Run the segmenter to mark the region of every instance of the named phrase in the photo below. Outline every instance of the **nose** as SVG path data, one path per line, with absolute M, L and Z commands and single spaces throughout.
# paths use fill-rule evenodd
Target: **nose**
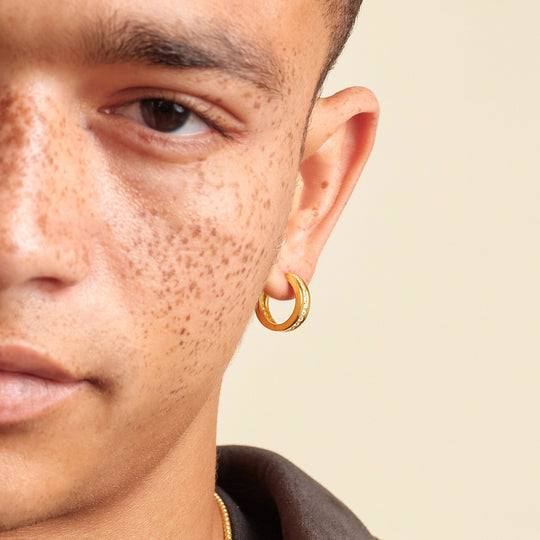
M 57 100 L 39 88 L 22 84 L 20 88 L 0 86 L 0 290 L 30 282 L 48 282 L 60 287 L 69 286 L 84 279 L 89 269 L 89 244 L 85 229 L 85 195 L 80 182 L 83 168 L 73 150 L 73 130 Z

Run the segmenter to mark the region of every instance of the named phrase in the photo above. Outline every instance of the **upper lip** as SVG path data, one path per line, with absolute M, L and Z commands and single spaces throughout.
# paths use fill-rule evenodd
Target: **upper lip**
M 4 344 L 0 343 L 0 371 L 14 372 L 28 374 L 41 378 L 48 379 L 60 382 L 71 382 L 79 380 L 55 362 L 45 351 L 27 344 Z

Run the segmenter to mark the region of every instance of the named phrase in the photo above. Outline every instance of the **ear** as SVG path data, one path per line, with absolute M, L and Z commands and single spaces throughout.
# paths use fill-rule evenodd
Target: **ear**
M 373 145 L 379 112 L 378 103 L 374 95 L 367 88 L 353 87 L 342 91 L 332 96 L 318 99 L 314 107 L 305 142 L 305 149 L 295 201 L 287 224 L 286 237 L 278 258 L 266 282 L 265 291 L 271 297 L 282 300 L 293 298 L 292 290 L 285 277 L 288 272 L 296 273 L 308 283 L 311 279 L 319 256 L 336 222 L 351 194 L 370 153 Z

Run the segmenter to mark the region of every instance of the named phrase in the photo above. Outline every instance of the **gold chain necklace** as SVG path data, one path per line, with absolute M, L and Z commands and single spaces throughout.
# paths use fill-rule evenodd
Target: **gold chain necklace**
M 226 506 L 220 496 L 214 491 L 214 496 L 219 508 L 223 524 L 224 540 L 232 540 L 232 530 L 229 515 Z

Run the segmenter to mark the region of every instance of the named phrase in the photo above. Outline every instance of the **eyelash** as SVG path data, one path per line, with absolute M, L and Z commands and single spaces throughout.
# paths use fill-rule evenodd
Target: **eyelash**
M 180 105 L 192 114 L 196 116 L 205 123 L 208 127 L 219 135 L 226 139 L 233 139 L 232 135 L 227 127 L 225 127 L 224 122 L 219 122 L 216 118 L 217 114 L 212 114 L 212 106 L 205 105 L 194 98 L 187 96 L 180 97 L 176 93 L 162 90 L 150 89 L 148 90 L 140 90 L 140 94 L 136 98 L 114 105 L 104 108 L 103 111 L 107 114 L 122 116 L 121 114 L 116 112 L 122 108 L 131 105 L 141 103 L 145 100 L 161 100 Z M 142 124 L 138 124 L 143 128 L 151 131 L 159 136 L 170 138 L 175 136 L 163 132 L 159 132 Z M 184 138 L 188 139 L 189 135 Z

